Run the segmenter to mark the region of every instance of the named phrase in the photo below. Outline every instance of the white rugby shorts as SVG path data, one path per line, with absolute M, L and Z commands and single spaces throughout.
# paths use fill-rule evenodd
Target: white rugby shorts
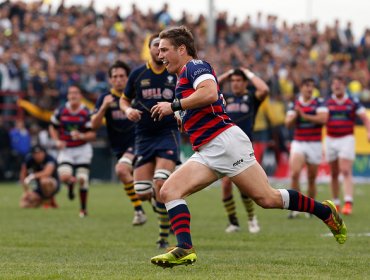
M 216 172 L 219 177 L 227 176 L 232 177 L 237 175 L 254 164 L 256 163 L 254 152 L 251 141 L 245 133 L 237 126 L 232 126 L 217 136 L 209 142 L 199 148 L 199 151 L 195 152 L 188 160 L 198 162 L 208 167 Z
M 297 153 L 300 154 L 304 155 L 305 159 L 307 163 L 312 164 L 319 165 L 322 161 L 322 154 L 323 150 L 322 149 L 322 145 L 321 141 L 299 141 L 293 140 L 291 144 L 290 153 L 291 154 Z
M 86 143 L 86 144 L 76 147 L 67 147 L 61 150 L 59 153 L 57 161 L 58 161 L 58 164 L 63 163 L 68 163 L 72 165 L 79 165 L 90 164 L 91 162 L 93 153 L 91 144 L 90 143 Z
M 354 161 L 355 159 L 355 139 L 353 135 L 345 135 L 347 136 L 339 137 L 334 137 L 326 136 L 325 147 L 325 153 L 326 159 L 329 163 L 339 158 L 346 159 Z

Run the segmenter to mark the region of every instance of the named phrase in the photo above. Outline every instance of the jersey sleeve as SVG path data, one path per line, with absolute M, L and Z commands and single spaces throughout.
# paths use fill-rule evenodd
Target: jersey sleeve
M 84 125 L 84 127 L 87 131 L 92 130 L 92 124 L 91 120 L 92 114 L 88 108 L 85 108 L 86 112 L 87 112 L 86 117 L 86 121 Z
M 287 110 L 287 114 L 288 116 L 295 115 L 296 115 L 296 112 L 294 108 L 295 108 L 295 102 L 289 102 Z
M 56 109 L 51 117 L 50 121 L 53 126 L 55 127 L 59 127 L 60 125 L 60 117 L 62 108 L 57 108 L 59 109 Z
M 355 111 L 357 115 L 359 115 L 366 111 L 365 107 L 363 105 L 357 97 L 356 97 L 352 99 L 354 100 L 353 101 L 355 105 Z
M 317 104 L 316 112 L 319 113 L 324 113 L 322 112 L 326 113 L 330 111 L 328 109 L 323 98 L 317 98 L 318 106 Z
M 31 154 L 27 154 L 24 160 L 24 163 L 27 169 L 30 169 L 32 166 L 32 162 L 33 160 Z
M 135 69 L 137 70 L 132 71 L 129 76 L 128 79 L 124 92 L 123 97 L 128 100 L 132 100 L 134 99 L 136 95 L 135 88 L 135 83 L 137 79 L 138 75 L 138 69 Z
M 46 166 L 47 164 L 51 164 L 51 165 L 55 166 L 57 165 L 56 161 L 52 156 L 48 155 L 47 154 L 45 161 Z
M 209 64 L 204 61 L 198 60 L 191 60 L 187 65 L 187 77 L 189 81 L 192 85 L 194 89 L 196 89 L 198 85 L 202 82 L 206 80 L 212 80 L 216 82 L 216 79 L 213 70 Z
M 96 114 L 99 110 L 101 107 L 103 103 L 103 101 L 106 95 L 105 93 L 104 93 L 100 95 L 97 100 L 95 104 L 95 108 L 94 109 L 93 114 Z

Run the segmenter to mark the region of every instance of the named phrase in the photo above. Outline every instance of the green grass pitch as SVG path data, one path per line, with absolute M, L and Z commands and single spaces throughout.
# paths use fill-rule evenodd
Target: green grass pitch
M 89 196 L 89 216 L 83 220 L 78 217 L 78 197 L 72 202 L 67 199 L 65 188 L 57 195 L 60 209 L 18 209 L 18 200 L 21 193 L 21 186 L 14 184 L 0 184 L 0 279 L 183 279 L 355 279 L 370 279 L 370 185 L 357 185 L 353 216 L 344 218 L 348 228 L 349 236 L 346 244 L 342 245 L 337 244 L 324 224 L 317 218 L 308 219 L 303 216 L 294 220 L 287 220 L 287 211 L 277 210 L 263 210 L 258 206 L 256 211 L 261 225 L 261 232 L 255 236 L 247 232 L 246 215 L 235 189 L 238 214 L 242 227 L 242 232 L 231 234 L 223 233 L 227 223 L 220 197 L 220 189 L 216 187 L 204 190 L 187 199 L 192 215 L 193 242 L 198 254 L 198 260 L 193 266 L 179 267 L 165 270 L 150 263 L 150 257 L 161 253 L 154 244 L 157 238 L 157 221 L 148 202 L 144 204 L 149 220 L 143 227 L 131 227 L 133 212 L 128 199 L 119 184 L 92 184 Z M 318 195 L 319 201 L 328 198 L 328 186 L 320 185 Z M 175 244 L 175 239 L 172 235 L 169 242 Z

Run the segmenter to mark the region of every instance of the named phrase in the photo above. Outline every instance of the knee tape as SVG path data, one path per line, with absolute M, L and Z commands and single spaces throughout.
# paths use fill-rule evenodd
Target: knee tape
M 57 168 L 59 176 L 64 175 L 70 175 L 70 177 L 73 173 L 73 169 L 71 165 L 67 164 L 62 164 Z
M 171 174 L 171 172 L 165 169 L 159 169 L 155 170 L 155 171 L 153 179 L 156 180 L 167 180 Z
M 76 170 L 76 176 L 77 180 L 83 180 L 85 185 L 87 185 L 87 184 L 89 180 L 89 169 L 85 167 L 78 167 Z
M 141 195 L 144 194 L 152 193 L 153 191 L 153 182 L 148 180 L 142 181 L 135 181 L 134 184 L 134 188 L 137 194 Z
M 132 166 L 132 160 L 127 157 L 123 156 L 118 160 L 118 163 L 123 163 L 129 165 L 131 168 Z

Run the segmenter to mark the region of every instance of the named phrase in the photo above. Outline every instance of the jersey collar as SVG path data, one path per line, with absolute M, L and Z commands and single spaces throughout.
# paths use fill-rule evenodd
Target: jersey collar
M 343 104 L 348 98 L 348 94 L 346 92 L 343 97 L 341 99 L 337 98 L 335 94 L 331 94 L 333 95 L 331 96 L 334 101 L 339 104 Z
M 110 91 L 111 94 L 116 97 L 120 98 L 123 94 L 123 92 L 120 92 L 116 90 L 113 88 L 111 88 Z
M 147 69 L 148 69 L 152 70 L 154 74 L 158 75 L 163 73 L 166 69 L 165 67 L 161 70 L 160 71 L 156 71 L 152 66 L 151 61 L 148 61 L 146 64 Z

